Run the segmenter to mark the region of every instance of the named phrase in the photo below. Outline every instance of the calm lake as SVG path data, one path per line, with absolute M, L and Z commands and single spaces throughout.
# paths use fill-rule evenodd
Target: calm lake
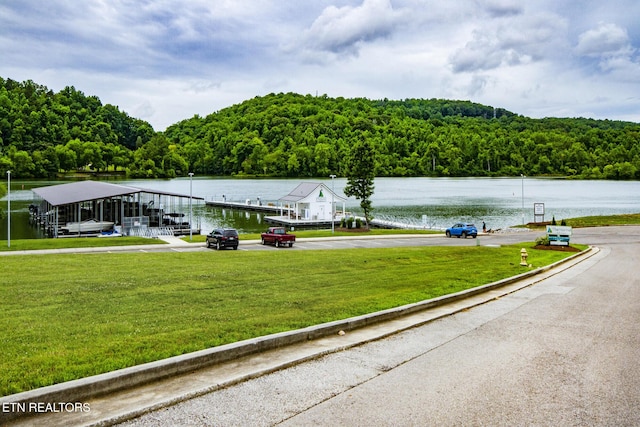
M 636 213 L 640 213 L 640 181 L 578 181 L 558 179 L 526 178 L 375 178 L 375 192 L 372 198 L 375 217 L 439 229 L 445 228 L 457 221 L 473 222 L 480 227 L 484 220 L 488 228 L 497 229 L 534 221 L 534 204 L 544 204 L 544 220 L 585 216 Z M 346 182 L 345 178 L 328 179 L 223 179 L 208 177 L 193 177 L 168 180 L 106 180 L 115 183 L 203 197 L 207 200 L 221 200 L 224 195 L 228 201 L 260 200 L 264 203 L 274 202 L 286 195 L 303 181 L 323 182 L 341 196 Z M 210 207 L 193 203 L 193 223 L 205 233 L 218 226 L 231 226 L 243 232 L 261 232 L 265 227 L 263 214 Z M 29 225 L 28 205 L 34 201 L 32 188 L 61 183 L 69 181 L 27 181 L 11 178 L 11 239 L 40 238 L 39 230 Z M 347 203 L 347 209 L 357 215 L 361 214 L 358 201 L 351 197 Z M 7 215 L 0 222 L 0 240 L 7 240 Z M 7 211 L 7 196 L 0 200 L 3 212 Z

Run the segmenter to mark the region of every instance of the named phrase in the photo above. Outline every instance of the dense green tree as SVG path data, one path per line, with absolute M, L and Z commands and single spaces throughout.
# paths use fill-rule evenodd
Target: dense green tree
M 58 160 L 59 168 L 63 170 L 73 170 L 77 168 L 78 162 L 78 156 L 76 152 L 72 149 L 66 145 L 56 145 L 55 148 L 55 152 Z
M 370 198 L 374 192 L 374 187 L 376 156 L 374 147 L 369 141 L 363 140 L 354 144 L 348 157 L 347 172 L 347 184 L 344 189 L 345 196 L 353 196 L 360 201 L 360 206 L 363 210 L 365 219 L 368 223 L 371 217 L 372 204 Z
M 15 177 L 19 177 L 23 178 L 34 177 L 33 173 L 35 169 L 35 165 L 31 156 L 27 151 L 21 150 L 16 150 L 13 146 L 9 151 L 9 159 L 11 160 L 12 168 L 13 168 L 12 173 Z
M 85 95 L 70 85 L 58 93 L 52 91 L 31 81 L 19 82 L 0 78 L 0 156 L 6 156 L 12 146 L 15 150 L 26 152 L 34 164 L 31 174 L 36 177 L 48 177 L 60 170 L 65 171 L 73 170 L 78 167 L 77 162 L 84 162 L 91 157 L 91 164 L 101 169 L 107 166 L 101 162 L 100 155 L 105 144 L 113 144 L 131 151 L 138 136 L 146 143 L 155 133 L 149 124 L 138 119 L 134 119 L 112 106 L 103 106 L 97 97 Z M 73 145 L 76 160 L 72 163 L 69 158 L 55 158 L 54 153 L 60 153 L 59 147 L 64 146 L 72 140 L 76 140 L 78 144 Z M 81 150 L 82 143 L 98 144 Z

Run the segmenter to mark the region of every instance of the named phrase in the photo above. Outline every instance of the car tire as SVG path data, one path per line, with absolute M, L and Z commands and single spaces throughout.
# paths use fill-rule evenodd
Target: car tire
M 234 250 L 237 250 L 238 248 L 237 244 L 236 246 L 233 247 Z
M 221 249 L 221 245 L 219 241 L 216 243 L 216 250 L 220 250 Z
M 293 245 L 293 244 L 291 241 L 288 245 L 290 249 Z
M 466 232 L 462 232 L 461 237 L 465 239 L 467 238 L 467 234 Z
M 277 239 L 275 242 L 275 246 L 278 248 L 280 247 L 280 243 Z
M 446 237 L 451 238 L 451 233 L 448 231 L 446 231 Z
M 264 245 L 266 244 L 265 240 L 263 237 L 261 240 L 261 244 Z
M 210 242 L 208 239 L 206 242 L 206 247 L 209 248 L 211 247 Z

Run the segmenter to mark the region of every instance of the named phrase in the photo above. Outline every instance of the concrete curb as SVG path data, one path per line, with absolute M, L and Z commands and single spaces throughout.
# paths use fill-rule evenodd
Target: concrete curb
M 502 280 L 453 294 L 374 313 L 299 329 L 256 338 L 190 353 L 111 372 L 45 387 L 0 398 L 0 405 L 22 405 L 63 402 L 81 402 L 91 398 L 132 388 L 160 380 L 194 371 L 250 355 L 336 334 L 340 331 L 348 331 L 395 319 L 502 287 L 545 272 L 564 264 L 575 261 L 577 263 L 589 258 L 588 254 L 594 251 L 590 248 L 550 265 L 533 270 Z M 29 413 L 11 412 L 0 414 L 0 422 L 4 423 L 29 415 Z

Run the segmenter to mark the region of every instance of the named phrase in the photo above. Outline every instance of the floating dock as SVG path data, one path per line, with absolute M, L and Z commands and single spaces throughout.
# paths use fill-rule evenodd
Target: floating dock
M 326 229 L 331 228 L 331 220 L 319 220 L 299 218 L 294 218 L 294 214 L 293 209 L 285 206 L 276 206 L 272 203 L 263 204 L 259 201 L 233 202 L 222 200 L 224 201 L 205 201 L 206 205 L 221 208 L 260 212 L 265 213 L 264 219 L 266 223 L 287 227 L 291 229 Z M 378 228 L 397 229 L 434 229 L 425 223 L 415 223 L 400 221 L 396 221 L 384 218 L 375 218 L 370 221 L 370 226 Z M 346 215 L 341 212 L 336 212 L 336 216 L 334 220 L 334 226 L 339 226 L 343 217 L 356 218 L 355 216 L 347 212 Z M 364 222 L 364 218 L 359 219 Z
M 288 213 L 291 209 L 287 207 L 276 206 L 270 203 L 265 205 L 260 202 L 244 202 L 246 203 L 238 202 L 233 202 L 222 200 L 224 201 L 205 201 L 205 204 L 208 206 L 249 211 L 254 211 L 267 213 L 280 214 Z
M 318 229 L 331 228 L 331 220 L 319 220 L 299 218 L 294 218 L 295 216 L 292 209 L 286 206 L 276 206 L 271 203 L 263 204 L 255 201 L 242 203 L 243 202 L 232 202 L 231 201 L 205 201 L 206 205 L 220 208 L 259 212 L 269 214 L 264 216 L 264 221 L 270 224 L 288 227 L 291 229 Z M 334 226 L 339 226 L 343 214 L 339 213 L 334 220 Z

